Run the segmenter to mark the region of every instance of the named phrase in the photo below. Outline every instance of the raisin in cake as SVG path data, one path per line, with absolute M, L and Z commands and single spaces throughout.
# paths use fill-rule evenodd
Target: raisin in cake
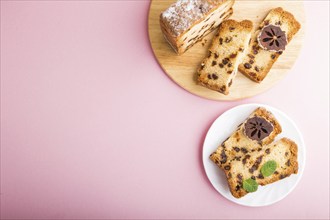
M 230 162 L 227 169 L 224 170 L 227 178 L 229 187 L 231 192 L 234 197 L 239 198 L 250 192 L 244 187 L 244 181 L 248 181 L 250 180 L 256 184 L 256 188 L 259 185 L 266 185 L 275 182 L 298 172 L 298 164 L 297 157 L 298 149 L 296 143 L 286 138 L 283 138 L 278 141 L 269 145 L 264 146 L 263 150 L 250 153 L 246 153 L 242 159 L 236 159 Z M 273 171 L 271 167 L 265 167 L 272 162 L 273 168 Z
M 210 155 L 210 159 L 215 163 L 221 168 L 228 170 L 228 165 L 231 161 L 236 160 L 244 160 L 244 155 L 252 153 L 257 152 L 262 150 L 264 145 L 271 143 L 275 138 L 278 134 L 282 132 L 282 129 L 279 123 L 273 115 L 273 114 L 262 107 L 259 107 L 241 124 L 238 126 L 237 130 L 220 145 L 215 152 Z
M 244 20 L 240 22 L 233 20 L 227 20 L 221 23 L 218 34 L 213 39 L 209 52 L 208 57 L 204 59 L 197 73 L 197 83 L 210 89 L 217 91 L 226 95 L 229 93 L 229 89 L 237 72 L 238 65 L 241 63 L 244 56 L 244 51 L 248 46 L 253 26 L 252 22 L 248 20 Z
M 232 7 L 234 3 L 234 0 L 179 0 L 175 3 L 174 3 L 160 15 L 160 23 L 161 29 L 165 38 L 175 51 L 178 54 L 182 54 L 188 49 L 217 27 L 221 22 L 230 16 L 233 12 Z
M 259 83 L 266 77 L 271 68 L 278 58 L 283 52 L 288 43 L 291 41 L 294 36 L 300 29 L 300 24 L 291 13 L 288 12 L 279 7 L 271 10 L 252 37 L 250 45 L 246 55 L 243 61 L 239 66 L 239 71 L 245 75 L 252 80 Z

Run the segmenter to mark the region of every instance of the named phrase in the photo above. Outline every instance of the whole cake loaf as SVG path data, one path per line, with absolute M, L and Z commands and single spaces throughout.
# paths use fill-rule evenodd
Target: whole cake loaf
M 160 16 L 160 27 L 165 38 L 175 51 L 178 54 L 182 54 L 188 49 L 217 27 L 221 22 L 230 16 L 233 12 L 232 7 L 234 3 L 234 0 L 179 0 L 168 7 Z
M 239 71 L 255 82 L 261 82 L 267 75 L 271 68 L 278 58 L 284 51 L 287 45 L 292 39 L 297 32 L 298 32 L 300 28 L 300 24 L 290 12 L 286 11 L 279 7 L 271 10 L 252 37 L 250 45 L 246 55 L 243 61 L 239 66 Z

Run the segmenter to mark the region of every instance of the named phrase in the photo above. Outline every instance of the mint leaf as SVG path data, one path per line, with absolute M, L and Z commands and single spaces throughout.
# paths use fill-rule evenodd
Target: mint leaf
M 243 189 L 244 189 L 248 192 L 253 192 L 257 191 L 258 187 L 258 183 L 254 179 L 250 178 L 251 179 L 247 179 L 243 181 Z
M 273 160 L 269 160 L 271 161 L 267 161 L 261 168 L 261 172 L 264 177 L 267 177 L 273 174 L 275 171 L 277 167 L 277 163 Z

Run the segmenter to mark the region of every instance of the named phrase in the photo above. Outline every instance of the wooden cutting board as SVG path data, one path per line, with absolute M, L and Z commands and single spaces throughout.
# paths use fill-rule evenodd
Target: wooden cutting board
M 291 12 L 301 24 L 301 29 L 289 44 L 284 52 L 279 58 L 265 79 L 259 84 L 250 80 L 240 73 L 237 74 L 230 89 L 229 95 L 224 95 L 215 91 L 210 90 L 196 84 L 196 70 L 205 56 L 211 42 L 211 40 L 217 30 L 207 36 L 200 42 L 196 44 L 185 53 L 179 56 L 172 49 L 165 40 L 160 29 L 159 21 L 159 17 L 162 11 L 169 7 L 176 0 L 152 0 L 149 11 L 148 26 L 150 42 L 155 55 L 159 63 L 167 75 L 180 86 L 193 94 L 206 98 L 216 100 L 235 100 L 250 97 L 261 93 L 269 89 L 282 79 L 289 71 L 294 64 L 298 56 L 302 46 L 305 29 L 305 15 L 303 1 L 265 1 L 257 0 L 253 1 L 245 0 L 236 0 L 233 8 L 235 13 L 229 18 L 239 20 L 249 19 L 254 22 L 254 26 L 257 27 L 271 9 L 278 7 L 282 7 L 286 10 Z

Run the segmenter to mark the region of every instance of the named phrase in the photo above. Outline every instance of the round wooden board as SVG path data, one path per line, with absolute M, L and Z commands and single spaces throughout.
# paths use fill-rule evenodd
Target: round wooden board
M 284 52 L 273 66 L 265 79 L 259 84 L 252 81 L 240 73 L 237 74 L 230 89 L 229 95 L 225 95 L 208 89 L 196 84 L 196 70 L 205 56 L 216 30 L 204 38 L 203 41 L 199 42 L 182 55 L 177 55 L 168 44 L 165 40 L 160 29 L 159 20 L 160 13 L 170 6 L 176 0 L 152 0 L 149 11 L 148 26 L 150 42 L 156 57 L 162 68 L 172 80 L 188 91 L 196 95 L 206 98 L 216 100 L 235 100 L 250 97 L 261 93 L 272 87 L 276 83 L 281 80 L 294 64 L 299 54 L 303 41 L 305 25 L 305 17 L 303 1 L 263 1 L 257 0 L 253 1 L 245 0 L 236 0 L 233 8 L 235 13 L 229 18 L 237 20 L 249 19 L 254 22 L 254 26 L 257 27 L 271 9 L 278 7 L 282 7 L 286 10 L 294 14 L 296 18 L 301 24 L 301 29 L 289 44 Z

